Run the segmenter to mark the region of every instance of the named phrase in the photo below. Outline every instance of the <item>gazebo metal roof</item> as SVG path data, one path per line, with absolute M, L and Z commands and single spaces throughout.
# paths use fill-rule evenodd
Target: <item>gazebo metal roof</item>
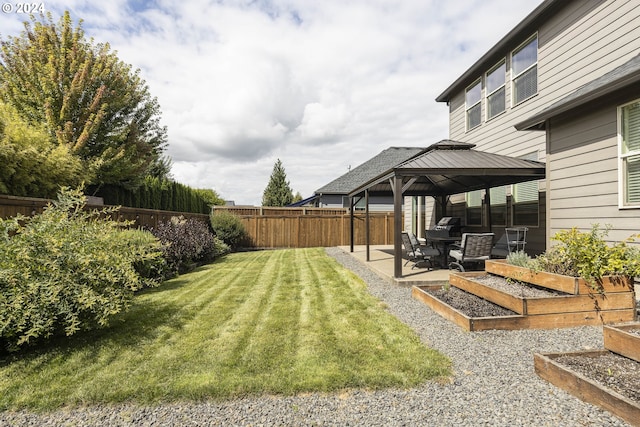
M 380 173 L 379 175 L 351 192 L 348 196 L 353 197 L 365 194 L 368 201 L 368 195 L 394 195 L 394 277 L 402 276 L 401 210 L 403 196 L 422 196 L 445 197 L 454 194 L 541 179 L 545 179 L 545 163 L 474 150 L 475 145 L 457 141 L 443 140 L 431 146 L 421 154 Z M 367 239 L 367 249 L 369 244 Z
M 429 147 L 423 154 L 399 164 L 375 177 L 351 192 L 349 196 L 356 196 L 368 190 L 370 195 L 393 195 L 391 178 L 402 177 L 407 185 L 403 187 L 403 195 L 410 196 L 426 195 L 435 196 L 443 196 L 528 181 L 545 178 L 545 163 L 474 150 L 475 145 L 458 141 L 444 140 Z

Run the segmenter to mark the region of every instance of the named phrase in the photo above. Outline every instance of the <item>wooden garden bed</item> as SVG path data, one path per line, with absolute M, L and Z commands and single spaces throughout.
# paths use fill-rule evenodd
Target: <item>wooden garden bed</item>
M 630 322 L 630 323 L 615 325 L 605 325 L 603 328 L 604 344 L 606 349 L 636 361 L 636 362 L 640 362 L 640 334 L 631 331 L 640 331 L 640 322 Z
M 581 294 L 585 295 L 592 294 L 593 290 L 586 281 L 580 278 L 550 273 L 541 271 L 537 272 L 528 268 L 516 266 L 508 264 L 506 260 L 488 260 L 484 263 L 486 272 L 547 288 L 575 295 Z M 607 277 L 602 278 L 602 286 L 605 293 L 629 292 L 633 290 L 633 281 L 629 278 Z
M 603 329 L 605 350 L 598 350 L 560 353 L 534 354 L 534 371 L 542 378 L 574 395 L 582 400 L 601 407 L 633 425 L 640 426 L 640 392 L 637 387 L 640 382 L 640 333 L 640 322 L 630 322 L 625 324 L 605 325 Z M 571 360 L 583 360 L 577 364 Z
M 457 309 L 442 301 L 430 293 L 429 290 L 434 290 L 441 289 L 441 285 L 432 285 L 430 286 L 414 286 L 412 289 L 412 297 L 422 302 L 446 319 L 454 323 L 468 331 L 477 331 L 495 329 L 505 329 L 509 330 L 521 328 L 517 326 L 523 320 L 523 316 L 518 315 L 480 317 L 471 317 Z
M 450 284 L 522 315 L 562 314 L 567 313 L 583 313 L 585 319 L 595 317 L 607 311 L 616 311 L 614 316 L 607 315 L 610 321 L 604 323 L 630 321 L 634 319 L 635 302 L 634 293 L 629 292 L 600 295 L 571 295 L 567 294 L 547 297 L 523 297 L 502 291 L 478 282 L 474 279 L 486 273 L 471 272 L 467 273 L 451 272 L 450 277 Z

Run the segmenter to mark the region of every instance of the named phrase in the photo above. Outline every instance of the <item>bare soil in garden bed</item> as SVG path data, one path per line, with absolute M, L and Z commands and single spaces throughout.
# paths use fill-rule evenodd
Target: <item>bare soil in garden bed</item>
M 569 294 L 534 285 L 513 280 L 508 280 L 501 276 L 489 274 L 475 277 L 471 279 L 482 284 L 517 297 L 530 298 L 534 298 L 538 297 L 542 298 L 567 295 Z
M 504 316 L 517 315 L 517 313 L 490 302 L 484 299 L 455 287 L 451 287 L 447 289 L 425 289 L 428 293 L 470 317 L 483 317 Z
M 595 357 L 576 355 L 565 355 L 555 358 L 554 361 L 569 368 L 599 384 L 607 387 L 636 402 L 640 403 L 640 363 L 612 352 Z

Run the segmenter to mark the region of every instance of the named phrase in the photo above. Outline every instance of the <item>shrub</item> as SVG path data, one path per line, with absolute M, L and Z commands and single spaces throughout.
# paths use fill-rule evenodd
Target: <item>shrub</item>
M 227 211 L 216 211 L 211 216 L 211 224 L 214 234 L 233 250 L 238 249 L 248 238 L 248 236 L 244 226 L 240 219 L 235 215 Z
M 86 199 L 79 190 L 62 189 L 57 201 L 47 207 L 42 214 L 29 218 L 22 216 L 0 222 L 0 339 L 9 350 L 15 350 L 31 341 L 61 333 L 71 335 L 79 331 L 107 325 L 110 318 L 128 307 L 135 291 L 143 287 L 156 285 L 158 281 L 141 277 L 136 268 L 153 264 L 161 255 L 159 242 L 148 232 L 124 229 L 122 224 L 107 218 L 115 209 L 88 212 L 83 209 Z
M 181 217 L 173 217 L 170 221 L 162 222 L 152 232 L 163 244 L 162 250 L 166 265 L 165 277 L 188 271 L 196 264 L 210 262 L 218 256 L 228 251 L 228 247 L 212 233 L 207 224 L 196 219 L 185 219 Z
M 602 277 L 607 275 L 618 276 L 636 277 L 640 276 L 640 251 L 638 246 L 630 245 L 636 236 L 631 236 L 627 240 L 610 245 L 606 240 L 610 227 L 608 226 L 602 231 L 598 224 L 594 224 L 589 232 L 581 232 L 576 228 L 560 231 L 551 238 L 559 243 L 538 256 L 525 266 L 537 271 L 542 271 L 583 278 L 596 291 L 602 291 L 600 284 Z
M 532 259 L 526 252 L 522 251 L 515 251 L 517 252 L 512 252 L 507 255 L 506 259 L 509 264 L 522 267 L 530 267 Z
M 608 245 L 605 239 L 611 226 L 607 226 L 604 230 L 600 230 L 599 225 L 595 224 L 589 232 L 581 232 L 575 228 L 558 232 L 553 238 L 561 243 L 553 248 L 563 260 L 572 264 L 577 276 L 581 277 L 595 287 L 604 275 L 636 277 L 640 275 L 640 254 L 637 247 L 628 245 L 636 236 L 631 236 L 626 241 L 618 242 L 613 245 Z

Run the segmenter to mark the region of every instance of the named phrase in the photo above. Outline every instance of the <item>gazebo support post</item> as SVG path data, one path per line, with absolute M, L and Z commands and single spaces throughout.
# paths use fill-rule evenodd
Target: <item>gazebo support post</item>
M 402 277 L 402 242 L 401 238 L 402 228 L 402 177 L 396 175 L 393 179 L 394 207 L 394 231 L 393 235 L 394 241 L 394 278 L 398 278 Z
M 489 232 L 493 231 L 492 230 L 492 220 L 491 203 L 490 188 L 486 186 L 485 193 L 485 201 L 487 212 L 487 216 Z
M 350 197 L 350 252 L 353 253 L 354 251 L 354 228 L 355 230 L 354 223 L 354 197 Z
M 365 191 L 365 233 L 366 255 L 366 261 L 369 262 L 370 260 L 370 228 L 369 205 L 369 191 L 367 188 Z

